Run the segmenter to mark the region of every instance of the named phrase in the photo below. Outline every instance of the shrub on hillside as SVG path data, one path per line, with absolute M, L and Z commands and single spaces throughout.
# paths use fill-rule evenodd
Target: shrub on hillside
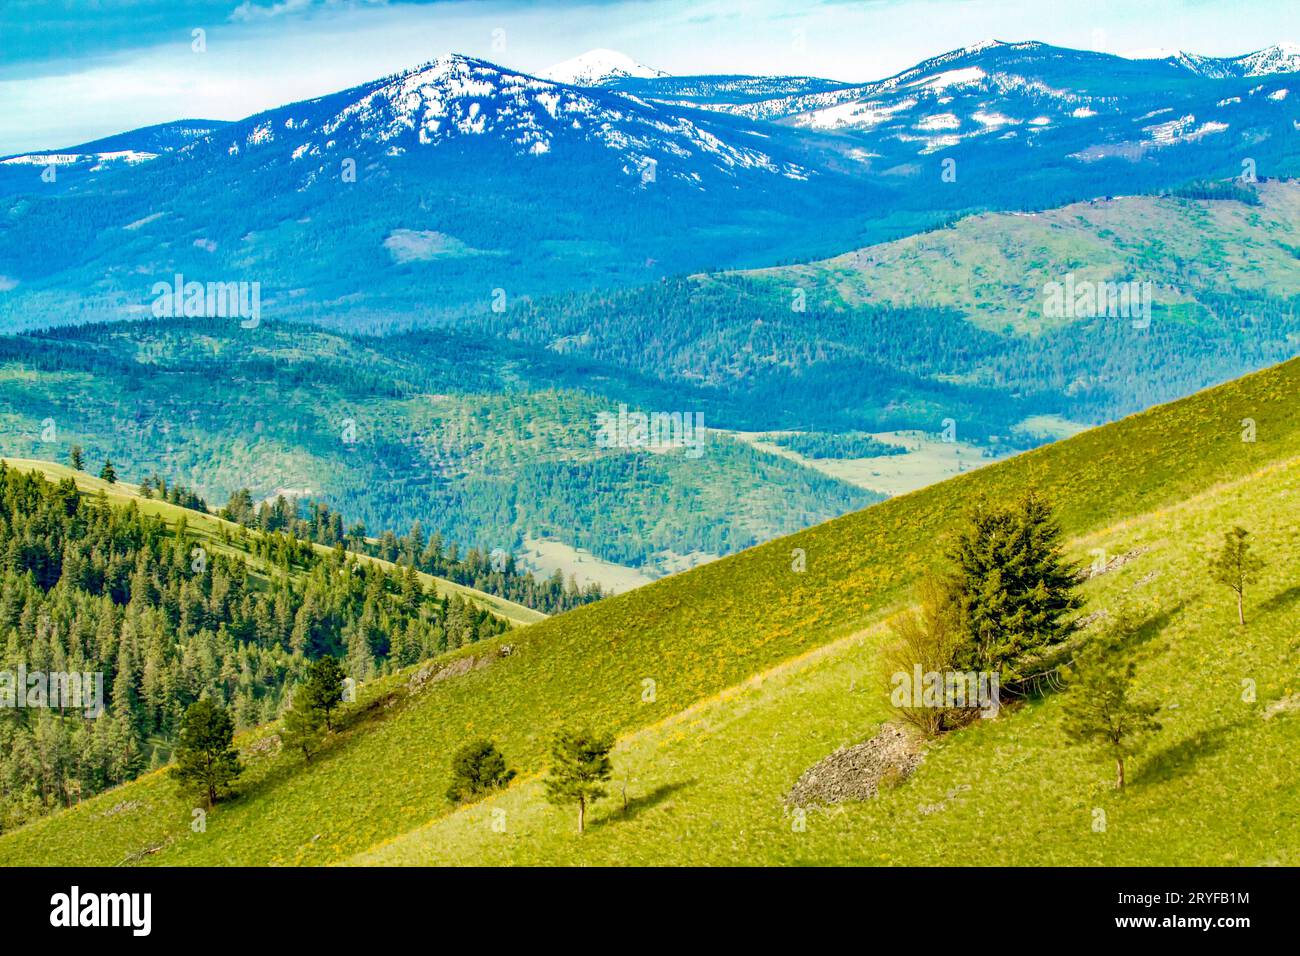
M 910 682 L 914 673 L 932 674 L 952 672 L 956 654 L 962 643 L 964 626 L 960 597 L 945 579 L 928 575 L 918 584 L 917 593 L 919 606 L 900 615 L 891 623 L 892 639 L 882 650 L 881 661 L 887 689 L 899 717 L 931 737 L 966 722 L 972 712 L 955 708 L 905 705 L 893 699 L 900 679 Z
M 466 744 L 455 755 L 452 762 L 452 783 L 447 792 L 448 799 L 454 803 L 465 802 L 506 786 L 516 775 L 514 770 L 508 769 L 504 757 L 491 740 L 483 739 Z

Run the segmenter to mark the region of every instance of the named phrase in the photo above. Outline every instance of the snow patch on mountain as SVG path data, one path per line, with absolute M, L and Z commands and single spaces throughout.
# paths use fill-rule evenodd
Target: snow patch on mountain
M 600 86 L 619 79 L 664 77 L 670 75 L 647 66 L 618 51 L 598 48 L 549 67 L 538 74 L 540 78 L 575 86 Z
M 1243 71 L 1242 75 L 1249 77 L 1300 72 L 1300 44 L 1292 42 L 1283 42 L 1236 59 L 1234 62 L 1240 64 Z
M 1216 79 L 1251 77 L 1300 72 L 1300 44 L 1284 42 L 1245 55 L 1234 57 L 1210 57 L 1179 50 L 1163 49 L 1150 49 L 1136 50 L 1123 54 L 1125 58 L 1137 60 L 1162 60 L 1202 77 Z
M 915 81 L 912 85 L 920 84 L 932 90 L 939 90 L 956 85 L 968 85 L 976 83 L 984 79 L 987 75 L 984 70 L 978 67 L 967 67 L 939 73 L 935 76 Z
M 674 178 L 702 188 L 698 164 L 729 174 L 742 169 L 761 170 L 791 178 L 806 178 L 807 171 L 790 163 L 779 162 L 763 151 L 716 135 L 696 121 L 631 95 L 600 89 L 586 89 L 504 70 L 489 63 L 451 54 L 408 72 L 358 89 L 352 102 L 319 100 L 284 108 L 294 116 L 290 123 L 255 116 L 229 144 L 230 155 L 280 146 L 297 162 L 313 165 L 306 186 L 336 164 L 326 156 L 350 157 L 376 146 L 391 157 L 465 138 L 492 138 L 522 157 L 538 158 L 584 143 L 595 143 L 620 155 L 620 166 L 636 177 L 652 161 L 660 178 Z
M 120 150 L 97 153 L 33 153 L 16 156 L 0 161 L 4 165 L 30 165 L 51 166 L 71 165 L 84 162 L 95 162 L 98 168 L 106 164 L 137 164 L 158 158 L 157 154 L 133 150 Z

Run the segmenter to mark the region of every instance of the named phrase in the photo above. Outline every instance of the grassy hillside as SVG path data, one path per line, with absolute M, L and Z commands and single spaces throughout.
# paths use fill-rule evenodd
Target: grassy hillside
M 1259 205 L 1229 200 L 1201 201 L 1169 197 L 1133 196 L 1081 202 L 1036 213 L 986 213 L 967 217 L 945 228 L 862 249 L 811 264 L 761 270 L 749 273 L 788 286 L 808 286 L 811 296 L 826 297 L 843 305 L 931 305 L 953 309 L 993 332 L 1010 325 L 1017 333 L 1037 332 L 1070 319 L 1044 319 L 1042 289 L 1047 282 L 1063 282 L 1063 273 L 1074 272 L 1078 281 L 1151 281 L 1154 302 L 1165 308 L 1193 305 L 1200 294 L 1214 289 L 1285 296 L 1300 293 L 1300 182 L 1264 182 L 1254 188 Z
M 1300 862 L 1300 784 L 1292 769 L 1300 739 L 1300 644 L 1293 630 L 1300 599 L 1293 572 L 1300 554 L 1300 525 L 1289 506 L 1300 492 L 1300 460 L 1293 459 L 1158 512 L 1078 538 L 1069 550 L 1083 564 L 1098 546 L 1111 555 L 1141 552 L 1137 558 L 1085 586 L 1090 611 L 1113 606 L 1125 597 L 1147 609 L 1155 621 L 1144 634 L 1139 677 L 1144 690 L 1164 704 L 1163 725 L 1121 794 L 1112 789 L 1113 766 L 1063 742 L 1060 697 L 1038 701 L 952 735 L 933 746 L 913 778 L 869 802 L 806 810 L 806 830 L 797 833 L 782 799 L 800 774 L 839 746 L 857 744 L 890 717 L 874 656 L 887 628 L 873 626 L 800 659 L 780 665 L 655 726 L 626 736 L 615 753 L 615 784 L 586 837 L 575 839 L 570 811 L 550 806 L 536 777 L 347 861 L 354 864 L 821 865 L 1295 865 Z M 1206 579 L 1206 554 L 1235 522 L 1250 526 L 1273 566 L 1257 587 L 1248 628 L 1237 628 L 1231 593 Z M 1255 700 L 1243 699 L 1245 680 L 1255 681 Z M 1105 813 L 1105 831 L 1093 830 L 1096 811 Z M 620 788 L 627 784 L 628 810 L 622 811 Z
M 1280 748 L 1295 745 L 1286 715 L 1264 724 L 1256 711 L 1226 713 L 1221 696 L 1240 683 L 1225 661 L 1257 679 L 1261 704 L 1287 693 L 1282 619 L 1293 596 L 1286 581 L 1290 526 L 1282 502 L 1300 449 L 1300 362 L 1292 362 L 962 476 L 449 655 L 460 672 L 380 697 L 329 753 L 309 766 L 268 746 L 239 796 L 213 813 L 203 834 L 190 831 L 188 808 L 157 773 L 0 839 L 0 862 L 113 863 L 156 848 L 141 860 L 161 864 L 234 863 L 262 864 L 457 858 L 483 834 L 460 835 L 483 822 L 481 806 L 449 817 L 444 799 L 450 755 L 468 737 L 492 736 L 522 776 L 504 799 L 519 860 L 615 859 L 717 861 L 841 859 L 951 863 L 945 828 L 933 823 L 927 840 L 901 833 L 928 804 L 968 821 L 953 843 L 966 862 L 1008 862 L 1007 855 L 1040 852 L 1047 863 L 1082 859 L 1091 844 L 1061 837 L 1017 851 L 984 834 L 1014 833 L 1027 841 L 1077 825 L 1088 835 L 1090 806 L 1112 806 L 1113 834 L 1135 820 L 1120 858 L 1160 853 L 1172 826 L 1188 822 L 1137 786 L 1116 804 L 1102 804 L 1108 771 L 1070 754 L 1042 762 L 1061 747 L 1047 726 L 1057 702 L 1050 700 L 947 740 L 915 781 L 880 803 L 836 811 L 795 837 L 775 800 L 806 768 L 840 744 L 869 737 L 882 714 L 865 688 L 880 623 L 906 597 L 905 585 L 935 556 L 937 543 L 980 495 L 1004 497 L 1035 486 L 1053 501 L 1078 557 L 1097 544 L 1123 551 L 1149 541 L 1154 549 L 1130 570 L 1088 586 L 1094 604 L 1153 569 L 1167 618 L 1142 671 L 1179 705 L 1157 745 L 1169 754 L 1139 768 L 1216 823 L 1197 860 L 1249 828 L 1281 826 L 1290 804 Z M 567 843 L 568 816 L 541 809 L 530 775 L 542 770 L 546 740 L 557 727 L 581 722 L 618 731 L 623 741 L 616 766 L 629 768 L 630 825 L 660 842 L 627 849 L 622 822 L 603 827 L 578 851 Z M 1258 597 L 1274 604 L 1245 635 L 1232 631 L 1229 604 L 1201 601 L 1196 552 L 1228 521 L 1256 524 L 1274 563 Z M 1293 852 L 1256 834 L 1243 844 L 1288 860 Z M 1246 811 L 1224 804 L 1248 775 Z M 1242 419 L 1256 422 L 1256 441 L 1242 442 Z M 793 549 L 806 552 L 807 571 L 792 571 Z M 646 679 L 655 681 L 654 703 L 642 702 Z M 432 820 L 430 830 L 397 839 Z

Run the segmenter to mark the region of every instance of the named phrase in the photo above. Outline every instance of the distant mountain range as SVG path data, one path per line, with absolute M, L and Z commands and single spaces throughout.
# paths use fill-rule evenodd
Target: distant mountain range
M 1212 78 L 1245 77 L 1259 77 L 1277 74 L 1300 72 L 1300 44 L 1287 42 L 1274 45 L 1242 56 L 1229 58 L 1216 58 L 1180 51 L 1160 51 L 1154 57 L 1201 76 Z
M 1300 84 L 1294 47 L 1279 46 L 1241 57 L 1132 59 L 1041 44 L 988 42 L 942 54 L 884 81 L 852 85 L 808 77 L 668 76 L 611 51 L 592 51 L 536 77 L 463 56 L 446 56 L 407 72 L 233 122 L 182 120 L 74 147 L 0 159 L 0 330 L 149 315 L 154 283 L 181 274 L 201 281 L 257 281 L 266 316 L 370 331 L 451 320 L 525 297 L 656 282 L 668 275 L 809 260 L 916 232 L 981 209 L 1037 209 L 1097 196 L 1154 192 L 1193 180 L 1241 176 L 1244 162 L 1262 178 L 1300 173 Z

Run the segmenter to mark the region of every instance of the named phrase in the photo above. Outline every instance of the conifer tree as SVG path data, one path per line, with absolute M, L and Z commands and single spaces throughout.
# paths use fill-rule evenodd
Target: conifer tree
M 116 483 L 117 477 L 115 470 L 110 459 L 106 458 L 100 473 L 99 477 L 110 484 Z
M 1064 641 L 1075 629 L 1068 615 L 1080 606 L 1077 572 L 1066 564 L 1059 542 L 1061 531 L 1045 498 L 1031 491 L 1012 504 L 1003 507 L 982 502 L 975 507 L 948 554 L 954 568 L 950 582 L 959 602 L 965 635 L 953 661 L 955 670 L 998 671 L 1004 684 L 1014 683 L 1034 676 L 1032 658 Z
M 1156 718 L 1161 705 L 1135 696 L 1136 665 L 1127 646 L 1136 632 L 1137 626 L 1130 614 L 1121 613 L 1113 623 L 1079 655 L 1069 673 L 1070 689 L 1064 700 L 1062 712 L 1066 737 L 1071 744 L 1091 745 L 1116 762 L 1116 789 L 1122 789 L 1125 784 L 1125 760 L 1141 751 L 1147 737 L 1162 728 Z
M 597 734 L 587 729 L 573 731 L 561 731 L 555 736 L 550 750 L 551 764 L 545 783 L 547 800 L 556 805 L 576 803 L 578 808 L 578 834 L 584 833 L 586 806 L 607 794 L 603 784 L 610 778 L 613 768 L 609 755 L 614 743 L 613 734 Z
M 176 764 L 172 771 L 184 792 L 195 792 L 204 799 L 209 809 L 230 786 L 243 770 L 233 743 L 234 726 L 231 717 L 225 709 L 204 698 L 190 705 L 185 713 L 175 754 Z
M 306 762 L 310 762 L 312 755 L 318 751 L 324 738 L 324 715 L 319 708 L 314 706 L 311 697 L 305 686 L 301 686 L 294 691 L 290 708 L 284 713 L 282 737 L 283 745 L 292 750 L 300 750 Z
M 323 716 L 327 729 L 332 731 L 332 714 L 341 702 L 343 692 L 344 672 L 337 659 L 329 655 L 324 655 L 310 665 L 307 682 L 304 687 L 307 698 L 304 702 L 310 707 L 319 711 Z
M 84 456 L 82 448 L 79 444 L 73 444 L 69 451 L 69 464 L 75 470 L 79 471 L 83 470 L 84 464 Z
M 1230 588 L 1236 596 L 1239 625 L 1244 626 L 1244 594 L 1246 586 L 1255 581 L 1264 564 L 1253 552 L 1248 531 L 1238 526 L 1224 535 L 1224 546 L 1211 558 L 1210 567 L 1212 579 Z

